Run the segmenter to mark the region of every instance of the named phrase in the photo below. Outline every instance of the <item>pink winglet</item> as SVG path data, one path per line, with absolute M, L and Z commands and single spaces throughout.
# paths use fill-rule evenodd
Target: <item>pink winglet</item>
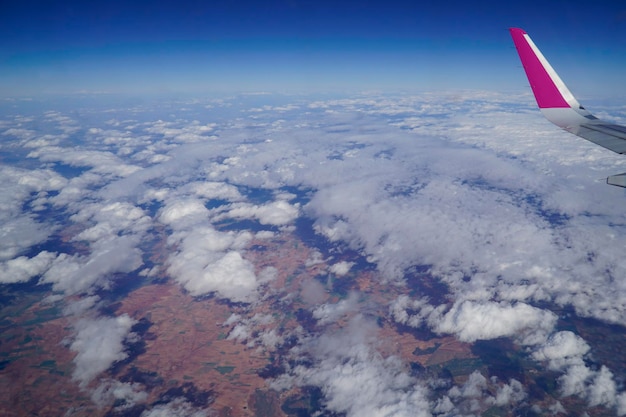
M 570 107 L 562 95 L 539 58 L 534 51 L 524 35 L 527 35 L 524 30 L 517 28 L 510 28 L 510 32 L 519 55 L 533 92 L 537 101 L 539 108 L 561 108 Z

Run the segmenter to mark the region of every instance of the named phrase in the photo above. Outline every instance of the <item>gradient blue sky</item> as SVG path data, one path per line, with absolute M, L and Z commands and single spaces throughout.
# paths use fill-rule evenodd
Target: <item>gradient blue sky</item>
M 294 0 L 251 2 L 246 1 L 106 2 L 26 1 L 2 2 L 0 6 L 0 97 L 81 92 L 79 91 L 129 93 L 273 91 L 280 92 L 312 92 L 375 90 L 387 89 L 396 91 L 474 89 L 521 91 L 527 84 L 507 30 L 514 25 L 526 29 L 574 93 L 583 97 L 626 96 L 626 4 L 614 1 L 448 1 L 419 2 L 381 1 L 307 1 Z

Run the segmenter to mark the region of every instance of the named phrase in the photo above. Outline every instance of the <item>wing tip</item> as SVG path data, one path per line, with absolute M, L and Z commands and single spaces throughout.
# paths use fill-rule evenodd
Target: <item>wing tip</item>
M 529 36 L 523 29 L 511 27 L 510 33 L 525 71 L 538 105 L 540 109 L 549 108 L 571 108 L 572 104 L 567 101 L 566 97 L 570 97 L 574 101 L 573 97 L 565 85 L 540 51 L 532 41 Z

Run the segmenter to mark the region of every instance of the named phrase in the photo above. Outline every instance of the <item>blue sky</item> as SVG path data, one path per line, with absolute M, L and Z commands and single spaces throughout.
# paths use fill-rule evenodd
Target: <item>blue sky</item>
M 145 93 L 231 91 L 275 91 L 280 92 L 390 90 L 394 91 L 468 89 L 521 90 L 527 86 L 506 28 L 516 25 L 527 30 L 575 94 L 596 97 L 626 95 L 626 8 L 613 1 L 585 2 L 579 0 L 504 3 L 499 1 L 441 1 L 432 3 L 388 1 L 335 2 L 290 0 L 261 2 L 209 1 L 181 1 L 156 4 L 145 2 L 74 2 L 26 1 L 0 5 L 0 97 L 79 92 Z

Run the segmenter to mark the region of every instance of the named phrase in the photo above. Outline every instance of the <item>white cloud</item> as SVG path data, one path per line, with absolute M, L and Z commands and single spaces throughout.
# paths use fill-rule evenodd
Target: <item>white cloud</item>
M 138 403 L 142 403 L 146 401 L 148 397 L 148 393 L 144 391 L 141 384 L 133 383 L 124 383 L 116 380 L 108 379 L 101 382 L 94 390 L 91 395 L 92 400 L 99 408 L 110 407 L 115 404 L 113 409 L 118 412 L 128 409 L 134 406 Z
M 195 296 L 206 294 L 212 292 L 217 292 L 221 297 L 229 299 L 236 302 L 247 302 L 251 301 L 255 294 L 257 282 L 253 266 L 250 262 L 242 258 L 240 254 L 235 251 L 230 251 L 214 262 L 208 264 L 203 270 L 201 276 L 182 276 L 180 279 L 185 289 Z
M 293 106 L 265 107 L 251 116 L 244 112 L 220 125 L 177 118 L 154 122 L 116 119 L 104 125 L 85 126 L 81 143 L 71 137 L 81 127 L 71 118 L 53 111 L 42 117 L 14 117 L 1 121 L 4 148 L 13 147 L 29 153 L 29 164 L 41 163 L 40 170 L 0 167 L 0 219 L 4 224 L 0 250 L 5 280 L 25 280 L 39 274 L 65 294 L 89 293 L 108 284 L 110 276 L 132 272 L 142 264 L 140 246 L 149 228 L 167 226 L 167 271 L 193 294 L 210 293 L 236 301 L 254 301 L 278 271 L 266 268 L 257 274 L 245 252 L 254 235 L 249 231 L 217 232 L 211 223 L 225 218 L 254 219 L 267 226 L 281 226 L 278 232 L 257 233 L 256 238 L 278 238 L 301 214 L 313 218 L 315 230 L 331 242 L 334 250 L 353 249 L 375 264 L 382 279 L 404 284 L 406 270 L 419 265 L 447 288 L 446 303 L 435 304 L 434 299 L 399 297 L 390 306 L 389 313 L 397 322 L 417 327 L 424 325 L 440 333 L 452 334 L 464 341 L 508 337 L 530 346 L 532 357 L 561 372 L 561 392 L 579 395 L 590 402 L 626 410 L 626 403 L 609 368 L 589 369 L 582 360 L 590 345 L 573 333 L 553 332 L 555 317 L 545 305 L 573 306 L 577 314 L 615 323 L 626 321 L 626 284 L 618 278 L 626 274 L 623 191 L 594 182 L 596 178 L 623 171 L 624 160 L 545 124 L 536 110 L 527 107 L 527 97 L 474 92 L 444 95 L 371 96 L 297 104 L 303 111 L 275 116 Z M 30 247 L 47 241 L 56 230 L 63 230 L 65 242 L 87 250 L 57 255 L 23 256 Z M 327 300 L 323 287 L 312 285 L 302 287 L 302 297 L 311 307 Z M 270 191 L 276 201 L 251 204 L 239 190 L 258 188 Z M 513 381 L 492 390 L 494 401 L 516 394 Z M 63 165 L 88 169 L 68 180 L 52 171 Z M 306 190 L 309 203 L 290 203 L 295 197 L 284 188 Z M 340 261 L 327 269 L 338 276 L 349 271 L 352 266 Z M 341 389 L 319 373 L 319 386 L 328 386 L 330 398 Z M 318 251 L 306 261 L 305 266 L 328 263 Z M 318 308 L 320 318 L 333 316 L 322 312 L 343 306 L 339 303 Z M 156 217 L 139 207 L 163 204 Z M 437 405 L 442 410 L 457 406 L 445 398 Z M 77 315 L 94 305 L 94 300 L 76 308 Z M 267 330 L 265 344 L 271 346 L 276 335 Z M 209 211 L 210 199 L 227 201 Z M 58 229 L 70 215 L 73 228 Z M 126 110 L 142 120 L 142 108 Z
M 98 318 L 84 318 L 77 321 L 74 327 L 76 333 L 74 339 L 69 348 L 78 354 L 74 357 L 75 368 L 72 377 L 84 387 L 98 375 L 106 370 L 114 363 L 126 358 L 127 354 L 124 350 L 124 341 L 129 335 L 130 330 L 136 321 L 124 314 L 113 318 L 104 317 Z
M 328 297 L 328 293 L 326 291 L 324 287 L 319 281 L 315 280 L 303 280 L 301 286 L 300 294 L 303 301 L 310 305 L 316 305 L 321 303 Z
M 166 404 L 160 404 L 155 406 L 149 410 L 144 411 L 141 415 L 141 417 L 206 417 L 210 414 L 208 410 L 199 410 L 192 405 L 182 399 L 178 399 Z
M 550 336 L 546 343 L 533 353 L 534 359 L 541 361 L 549 361 L 550 368 L 555 370 L 560 369 L 569 363 L 573 359 L 575 360 L 589 352 L 590 348 L 588 344 L 580 337 L 570 331 L 560 331 Z
M 272 316 L 258 313 L 249 318 L 243 318 L 237 314 L 233 314 L 222 324 L 225 326 L 233 326 L 229 332 L 227 338 L 245 344 L 250 348 L 257 346 L 260 348 L 271 351 L 284 342 L 284 333 L 280 335 Z
M 74 167 L 90 167 L 96 173 L 104 175 L 111 175 L 115 177 L 125 177 L 139 170 L 140 167 L 130 164 L 126 164 L 117 156 L 109 152 L 101 151 L 80 150 L 55 146 L 47 146 L 31 151 L 28 155 L 29 158 L 36 158 L 42 161 L 51 162 L 61 162 Z
M 494 405 L 500 407 L 514 406 L 524 401 L 527 397 L 524 387 L 518 380 L 511 379 L 508 384 L 504 383 L 500 383 L 496 377 L 489 379 L 485 378 L 480 372 L 476 370 L 469 375 L 467 380 L 461 386 L 454 386 L 448 390 L 447 394 L 437 400 L 434 404 L 433 410 L 436 414 L 455 415 L 480 415 L 490 407 Z M 490 394 L 495 392 L 495 397 Z
M 52 283 L 54 290 L 70 294 L 75 294 L 83 292 L 89 292 L 97 287 L 106 287 L 108 283 L 107 278 L 116 273 L 129 273 L 139 268 L 142 264 L 141 251 L 137 249 L 138 239 L 132 236 L 122 236 L 92 243 L 92 253 L 88 256 L 76 254 L 72 255 L 60 254 L 52 263 L 41 279 L 40 283 Z
M 279 200 L 263 205 L 253 205 L 245 203 L 241 203 L 233 204 L 227 214 L 227 216 L 235 218 L 249 218 L 258 219 L 261 224 L 281 226 L 291 223 L 298 217 L 299 211 L 299 204 L 292 205 L 283 200 Z
M 343 276 L 346 275 L 354 264 L 353 262 L 342 261 L 332 265 L 329 270 L 334 274 L 339 276 Z
M 272 385 L 276 388 L 313 385 L 320 387 L 325 397 L 325 408 L 337 413 L 344 413 L 348 416 L 430 416 L 430 407 L 425 388 L 414 378 L 409 375 L 401 361 L 396 357 L 382 357 L 372 346 L 376 336 L 376 327 L 358 315 L 343 329 L 336 333 L 323 335 L 318 338 L 310 340 L 304 347 L 311 356 L 314 362 L 310 367 L 299 365 L 292 369 L 290 375 L 278 378 Z
M 52 231 L 51 227 L 34 221 L 30 216 L 16 216 L 11 219 L 4 222 L 0 231 L 0 260 L 8 260 L 22 253 L 32 246 L 43 242 L 48 239 Z
M 198 200 L 185 200 L 183 201 L 174 201 L 166 205 L 166 206 L 160 213 L 159 220 L 165 224 L 170 225 L 180 225 L 180 223 L 189 224 L 199 223 L 208 218 L 208 211 L 202 202 Z
M 12 259 L 0 264 L 0 283 L 14 283 L 27 281 L 33 277 L 38 276 L 47 270 L 55 258 L 57 253 L 43 251 L 31 258 L 22 256 Z
M 556 323 L 557 317 L 554 313 L 521 303 L 512 305 L 505 303 L 486 302 L 480 303 L 466 301 L 456 304 L 438 320 L 433 320 L 432 315 L 429 319 L 435 331 L 442 333 L 455 333 L 461 341 L 470 342 L 478 340 L 487 340 L 502 337 L 515 337 L 525 344 L 536 344 L 546 339 Z
M 399 323 L 418 328 L 432 315 L 437 318 L 441 318 L 442 314 L 446 310 L 447 306 L 443 305 L 436 307 L 432 306 L 425 297 L 420 299 L 413 300 L 407 295 L 402 294 L 391 303 L 389 311 L 394 321 Z
M 35 211 L 39 211 L 48 201 L 48 193 L 58 191 L 66 185 L 66 179 L 48 169 L 25 170 L 2 165 L 0 169 L 0 219 L 2 226 L 0 233 L 0 260 L 8 260 L 21 254 L 32 246 L 46 241 L 56 228 L 54 224 L 48 224 L 38 221 Z
M 330 323 L 335 321 L 347 314 L 357 311 L 358 307 L 358 299 L 359 297 L 357 293 L 350 293 L 348 298 L 341 300 L 336 303 L 329 303 L 323 304 L 313 310 L 313 317 L 317 319 L 318 324 L 322 325 Z
M 615 404 L 617 391 L 616 385 L 613 374 L 604 364 L 597 373 L 589 387 L 587 396 L 590 406 L 604 405 L 610 407 L 611 407 Z
M 509 383 L 498 387 L 494 401 L 495 406 L 503 406 L 508 405 L 512 403 L 519 403 L 527 397 L 524 387 L 520 382 L 512 378 Z
M 547 361 L 550 369 L 565 372 L 559 378 L 561 392 L 563 396 L 577 395 L 587 399 L 590 406 L 602 405 L 608 407 L 613 407 L 617 405 L 618 411 L 620 407 L 616 384 L 613 373 L 603 364 L 598 371 L 593 370 L 586 365 L 583 358 L 590 350 L 589 345 L 580 337 L 569 331 L 562 331 L 551 335 L 546 343 L 533 353 L 533 357 L 537 360 Z
M 487 340 L 502 337 L 513 337 L 519 342 L 526 345 L 535 345 L 545 342 L 556 323 L 557 317 L 554 313 L 522 303 L 511 304 L 506 302 L 474 301 L 464 301 L 455 303 L 447 312 L 445 305 L 435 307 L 429 304 L 426 298 L 411 300 L 407 295 L 400 295 L 390 306 L 390 313 L 395 321 L 414 327 L 419 327 L 426 322 L 435 332 L 454 334 L 463 342 L 473 342 L 477 340 Z
M 252 302 L 255 296 L 257 288 L 260 283 L 256 276 L 254 267 L 248 260 L 244 259 L 238 251 L 244 248 L 253 236 L 249 233 L 219 232 L 207 226 L 199 226 L 191 230 L 183 229 L 172 234 L 168 240 L 169 245 L 177 245 L 177 251 L 170 253 L 168 272 L 192 294 L 196 296 L 216 292 L 219 297 L 226 298 L 236 302 Z M 266 281 L 271 277 L 271 272 L 265 272 L 259 280 Z M 177 217 L 176 224 L 181 224 Z
M 616 400 L 617 404 L 617 415 L 619 416 L 626 415 L 626 393 L 622 393 L 617 396 Z
M 106 238 L 111 238 L 120 234 L 137 233 L 135 234 L 145 233 L 152 225 L 151 219 L 145 215 L 144 211 L 132 204 L 124 202 L 107 202 L 98 204 L 88 204 L 81 206 L 79 212 L 70 217 L 71 221 L 82 224 L 88 224 L 95 221 L 95 225 L 86 229 L 74 237 L 74 240 L 85 240 L 94 242 Z
M 238 189 L 233 185 L 222 182 L 216 182 L 211 181 L 207 182 L 196 182 L 189 184 L 189 187 L 194 194 L 200 197 L 211 199 L 221 199 L 231 201 L 238 201 L 243 199 L 243 198 Z

